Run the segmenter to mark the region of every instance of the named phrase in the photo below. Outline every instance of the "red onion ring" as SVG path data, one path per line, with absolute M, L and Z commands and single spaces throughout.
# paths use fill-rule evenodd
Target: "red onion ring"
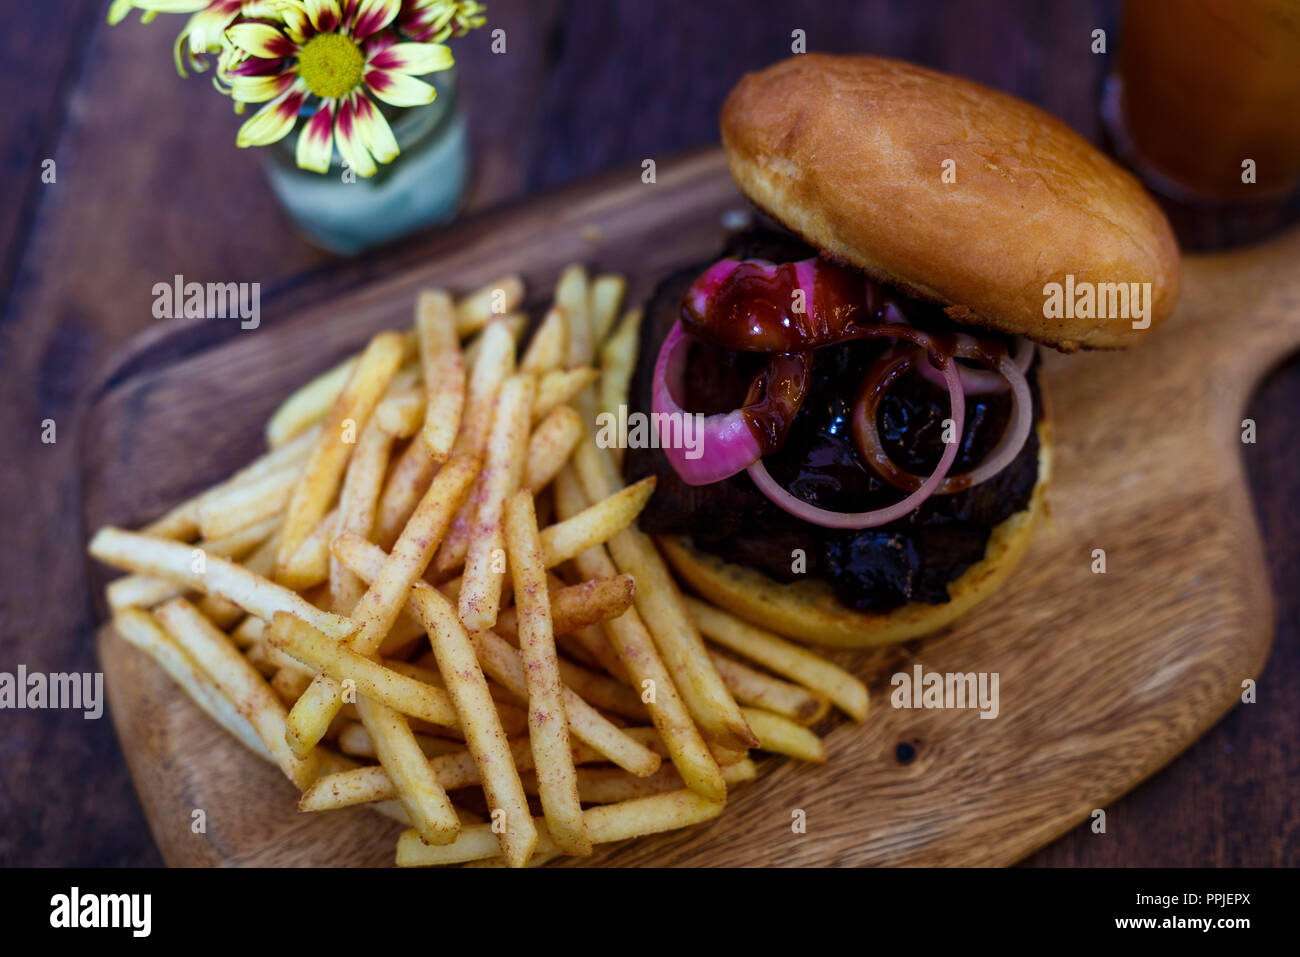
M 968 472 L 947 476 L 932 494 L 952 494 L 981 483 L 996 475 L 1010 464 L 1022 449 L 1032 427 L 1032 395 L 1023 371 L 1004 350 L 998 353 L 987 352 L 974 337 L 963 334 L 956 336 L 954 356 L 981 362 L 991 366 L 1011 390 L 1012 416 L 998 443 L 979 465 Z M 921 476 L 905 471 L 890 460 L 880 439 L 876 418 L 878 399 L 873 405 L 864 389 L 853 409 L 853 430 L 859 452 L 881 477 L 900 490 L 909 491 L 919 488 L 923 481 Z M 899 369 L 891 372 L 895 378 L 905 370 Z
M 798 498 L 780 486 L 767 470 L 761 459 L 748 466 L 748 473 L 760 491 L 779 507 L 801 520 L 827 528 L 858 530 L 887 524 L 903 517 L 917 509 L 943 482 L 956 457 L 964 423 L 964 391 L 954 358 L 942 353 L 928 336 L 917 331 L 918 344 L 928 352 L 930 359 L 941 371 L 948 388 L 955 434 L 959 440 L 947 444 L 935 471 L 914 491 L 895 504 L 866 512 L 846 513 L 822 509 Z
M 684 482 L 693 486 L 711 484 L 736 474 L 760 458 L 762 449 L 744 417 L 742 409 L 704 417 L 699 449 L 708 451 L 694 459 L 687 457 L 687 449 L 659 443 L 671 465 Z M 685 369 L 686 350 L 690 342 L 679 320 L 674 324 L 662 346 L 655 366 L 652 393 L 653 424 L 662 421 L 658 416 L 665 413 L 680 416 L 690 416 L 675 399 L 674 394 L 682 394 Z

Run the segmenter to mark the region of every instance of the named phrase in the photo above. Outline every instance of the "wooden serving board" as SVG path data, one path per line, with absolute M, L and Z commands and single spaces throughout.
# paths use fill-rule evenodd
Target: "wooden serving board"
M 1049 516 L 1021 567 L 996 599 L 941 635 L 876 652 L 836 652 L 833 657 L 872 682 L 872 711 L 863 725 L 840 721 L 828 734 L 828 763 L 817 767 L 777 758 L 763 760 L 760 780 L 737 791 L 722 817 L 709 825 L 598 850 L 589 863 L 632 865 L 1003 865 L 1017 861 L 1107 805 L 1183 751 L 1239 700 L 1244 680 L 1258 675 L 1268 655 L 1274 621 L 1262 548 L 1243 477 L 1241 416 L 1249 393 L 1268 368 L 1300 344 L 1300 231 L 1267 246 L 1186 261 L 1179 311 L 1140 347 L 1130 352 L 1047 357 L 1046 371 L 1057 446 Z M 628 274 L 632 301 L 643 299 L 668 269 L 710 256 L 721 246 L 723 212 L 744 208 L 716 151 L 660 165 L 657 184 L 642 184 L 638 169 L 492 215 L 449 234 L 433 261 L 315 308 L 282 317 L 268 302 L 261 329 L 245 333 L 201 323 L 153 332 L 106 372 L 85 411 L 81 460 L 86 527 L 137 524 L 220 478 L 256 453 L 267 415 L 290 390 L 359 345 L 377 329 L 408 323 L 417 289 L 432 284 L 463 292 L 511 270 L 525 275 L 535 305 L 547 298 L 558 270 L 574 259 Z M 375 865 L 391 862 L 397 826 L 363 809 L 323 816 L 299 815 L 292 786 L 210 723 L 154 665 L 105 627 L 98 638 L 114 720 L 157 843 L 171 864 Z M 998 672 L 1001 715 L 986 721 L 970 710 L 894 710 L 889 703 L 889 675 L 917 663 L 937 672 Z M 192 810 L 206 812 L 207 834 L 191 833 Z M 1091 572 L 1095 548 L 1106 550 L 1107 573 Z M 793 810 L 807 813 L 807 832 L 791 833 Z M 106 571 L 93 567 L 89 583 L 98 591 Z

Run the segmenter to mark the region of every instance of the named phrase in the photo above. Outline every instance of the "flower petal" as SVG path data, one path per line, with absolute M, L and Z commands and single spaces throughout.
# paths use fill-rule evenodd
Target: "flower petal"
M 423 105 L 433 102 L 436 97 L 437 91 L 432 85 L 402 73 L 380 70 L 367 70 L 363 80 L 377 98 L 393 106 L 404 107 Z
M 270 100 L 285 92 L 292 84 L 296 75 L 289 70 L 278 75 L 268 76 L 255 76 L 233 75 L 229 78 L 230 88 L 230 96 L 235 100 L 241 102 L 258 103 Z
M 358 131 L 363 143 L 379 163 L 390 163 L 400 152 L 398 145 L 387 121 L 382 114 L 364 94 L 354 94 L 354 106 Z
M 390 24 L 397 16 L 401 7 L 401 0 L 359 0 L 351 31 L 354 40 L 362 40 Z
M 380 70 L 389 70 L 412 75 L 420 75 L 448 69 L 454 65 L 454 59 L 450 48 L 444 45 L 419 43 L 398 43 L 374 55 L 367 64 L 368 68 Z
M 335 127 L 336 143 L 341 156 L 347 165 L 363 178 L 369 178 L 375 174 L 376 167 L 359 135 L 354 107 L 350 97 L 340 102 Z
M 336 0 L 303 0 L 303 5 L 312 24 L 316 31 L 320 33 L 327 33 L 336 31 L 342 19 L 342 13 Z
M 334 101 L 326 101 L 301 129 L 296 146 L 296 164 L 301 168 L 323 174 L 328 173 L 333 153 Z
M 251 22 L 235 24 L 226 31 L 226 35 L 232 44 L 255 57 L 266 59 L 274 59 L 296 55 L 298 46 L 280 30 L 268 24 Z
M 294 85 L 285 93 L 262 108 L 242 125 L 237 135 L 237 146 L 241 148 L 252 146 L 267 145 L 278 141 L 289 133 L 297 119 L 299 109 L 306 96 L 306 88 L 299 83 Z

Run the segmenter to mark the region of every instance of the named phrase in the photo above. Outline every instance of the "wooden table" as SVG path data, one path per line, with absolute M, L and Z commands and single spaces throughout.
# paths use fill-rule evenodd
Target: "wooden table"
M 426 235 L 358 260 L 338 260 L 297 239 L 268 192 L 256 154 L 233 147 L 237 120 L 203 78 L 182 81 L 172 73 L 170 49 L 179 18 L 107 28 L 99 0 L 47 0 L 9 12 L 0 68 L 5 123 L 0 184 L 0 437 L 0 671 L 93 671 L 95 663 L 74 467 L 79 395 L 96 368 L 129 336 L 157 325 L 150 312 L 152 284 L 180 272 L 192 279 L 261 282 L 264 323 L 420 259 L 431 240 Z M 486 29 L 456 43 L 475 150 L 475 175 L 467 215 L 549 187 L 715 140 L 717 108 L 738 75 L 789 54 L 791 30 L 803 29 L 810 50 L 887 53 L 958 72 L 1034 100 L 1095 140 L 1099 133 L 1095 105 L 1105 59 L 1088 52 L 1093 28 L 1114 29 L 1117 4 L 998 0 L 915 3 L 638 2 L 490 0 L 490 26 L 506 29 L 507 53 L 494 56 Z M 1299 363 L 1291 360 L 1267 383 L 1252 405 L 1259 443 L 1243 447 L 1270 556 L 1279 617 L 1277 640 L 1254 705 L 1240 707 L 1175 763 L 1110 809 L 1108 835 L 1079 829 L 1029 859 L 1037 865 L 1282 865 L 1300 861 L 1300 744 L 1300 697 L 1291 692 L 1300 678 L 1300 512 L 1291 501 L 1300 487 Z M 107 718 L 86 722 L 78 712 L 10 711 L 0 743 L 0 864 L 134 865 L 160 864 Z M 56 422 L 57 442 L 40 442 L 45 419 Z M 56 182 L 41 182 L 42 161 L 55 160 Z

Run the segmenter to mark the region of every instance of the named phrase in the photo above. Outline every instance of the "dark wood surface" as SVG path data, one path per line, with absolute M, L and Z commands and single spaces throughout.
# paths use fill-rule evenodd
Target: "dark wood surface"
M 131 334 L 159 326 L 148 311 L 153 283 L 179 272 L 194 279 L 262 282 L 264 323 L 424 259 L 438 237 L 421 237 L 358 261 L 336 261 L 293 236 L 263 181 L 257 155 L 233 148 L 236 119 L 203 78 L 183 83 L 170 69 L 174 19 L 106 28 L 101 2 L 49 0 L 14 11 L 3 39 L 4 148 L 0 158 L 0 283 L 5 295 L 0 322 L 0 605 L 0 670 L 88 671 L 96 668 L 74 463 L 78 398 L 96 371 Z M 628 3 L 492 0 L 489 15 L 508 32 L 508 53 L 494 57 L 485 30 L 457 46 L 476 153 L 476 176 L 468 213 L 617 166 L 715 140 L 717 107 L 739 74 L 787 54 L 791 29 L 805 29 L 810 50 L 885 52 L 965 74 L 1033 100 L 1097 140 L 1096 94 L 1105 62 L 1087 51 L 1091 29 L 1114 26 L 1114 2 L 794 3 Z M 1293 503 L 1299 486 L 1300 366 L 1291 360 L 1267 382 L 1247 412 L 1258 422 L 1259 443 L 1244 449 L 1278 601 L 1278 639 L 1261 681 L 1259 705 L 1238 709 L 1167 769 L 1112 807 L 1108 836 L 1077 829 L 1031 859 L 1031 864 L 1284 864 L 1300 860 L 1300 744 L 1300 701 L 1292 690 L 1300 679 L 1300 511 Z M 0 748 L 0 863 L 121 865 L 159 863 L 109 723 L 65 712 L 5 712 Z M 58 443 L 40 443 L 41 421 L 58 422 Z M 39 182 L 44 158 L 57 161 L 57 183 Z

